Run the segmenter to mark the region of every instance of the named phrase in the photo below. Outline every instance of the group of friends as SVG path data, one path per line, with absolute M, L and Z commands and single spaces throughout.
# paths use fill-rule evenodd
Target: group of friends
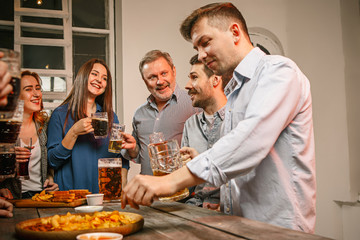
M 139 70 L 150 95 L 145 103 L 136 109 L 132 122 L 133 134 L 124 133 L 124 144 L 120 154 L 108 152 L 108 139 L 94 139 L 90 113 L 107 112 L 110 126 L 119 121 L 112 107 L 112 80 L 110 72 L 104 61 L 92 58 L 80 68 L 71 91 L 63 103 L 55 109 L 48 122 L 42 103 L 41 82 L 37 74 L 26 71 L 22 73 L 20 99 L 24 100 L 24 120 L 19 136 L 31 136 L 35 141 L 30 160 L 39 164 L 30 176 L 32 189 L 14 179 L 8 179 L 4 185 L 13 190 L 20 189 L 22 197 L 28 197 L 44 188 L 49 190 L 88 189 L 92 192 L 98 192 L 97 159 L 101 157 L 121 157 L 123 161 L 123 191 L 121 204 L 123 208 L 127 205 L 137 209 L 141 205 L 150 205 L 161 196 L 169 196 L 186 187 L 192 187 L 194 193 L 186 199 L 186 203 L 280 226 L 310 233 L 314 233 L 316 192 L 315 169 L 315 155 L 312 116 L 312 105 L 309 81 L 293 61 L 283 56 L 267 55 L 251 43 L 245 20 L 239 10 L 232 3 L 213 3 L 194 10 L 182 23 L 180 31 L 185 40 L 190 41 L 198 54 L 191 58 L 189 79 L 183 91 L 176 83 L 176 69 L 172 59 L 168 53 L 158 50 L 148 51 L 140 62 Z M 181 152 L 190 156 L 190 160 L 183 167 L 168 175 L 159 177 L 152 176 L 148 152 L 149 136 L 154 132 L 162 132 L 167 140 L 176 139 L 181 145 Z M 8 75 L 4 64 L 0 61 L 0 104 L 6 104 Z M 141 165 L 141 172 L 127 183 L 127 172 L 130 160 Z M 11 216 L 12 205 L 2 199 L 0 215 Z M 16 149 L 17 162 L 31 154 L 24 149 Z

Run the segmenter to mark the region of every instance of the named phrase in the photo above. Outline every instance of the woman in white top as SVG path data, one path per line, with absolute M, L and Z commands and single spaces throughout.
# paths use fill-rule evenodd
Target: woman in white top
M 46 146 L 47 140 L 46 131 L 48 118 L 47 114 L 43 110 L 41 79 L 37 73 L 28 71 L 24 71 L 21 75 L 21 89 L 19 99 L 24 100 L 24 106 L 23 121 L 19 136 L 21 146 L 28 146 L 30 137 L 32 140 L 32 147 L 31 152 L 27 149 L 23 147 L 16 147 L 16 158 L 17 162 L 26 161 L 30 157 L 29 168 L 28 166 L 30 179 L 26 180 L 21 180 L 21 188 L 18 180 L 9 188 L 12 192 L 14 196 L 19 196 L 21 191 L 22 198 L 30 198 L 37 193 L 45 189 L 46 190 L 51 191 L 58 190 L 58 184 L 54 183 L 53 178 L 53 169 L 48 168 L 47 159 L 47 150 Z

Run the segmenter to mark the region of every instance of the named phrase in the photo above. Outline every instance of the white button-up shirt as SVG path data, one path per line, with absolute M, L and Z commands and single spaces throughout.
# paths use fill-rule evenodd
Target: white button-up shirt
M 313 232 L 315 224 L 315 197 L 316 193 L 315 172 L 315 155 L 312 116 L 312 105 L 309 81 L 292 60 L 279 56 L 267 56 L 259 48 L 255 48 L 242 60 L 235 70 L 232 78 L 224 90 L 228 99 L 225 118 L 223 125 L 223 137 L 210 149 L 187 163 L 189 170 L 195 175 L 216 186 L 221 186 L 221 198 L 222 210 L 227 213 L 306 232 Z

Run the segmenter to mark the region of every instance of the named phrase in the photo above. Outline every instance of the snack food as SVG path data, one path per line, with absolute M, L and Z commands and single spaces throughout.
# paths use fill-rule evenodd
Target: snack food
M 92 193 L 85 189 L 79 189 L 79 190 L 59 191 L 49 191 L 47 194 L 44 189 L 41 193 L 39 193 L 35 194 L 32 198 L 32 200 L 36 201 L 53 202 L 68 202 L 66 203 L 72 202 L 76 199 L 86 198 L 85 197 L 85 195 Z
M 56 218 L 55 216 L 31 219 L 27 220 L 17 223 L 15 227 L 16 235 L 19 239 L 38 240 L 53 240 L 57 239 L 66 240 L 74 240 L 79 235 L 84 233 L 99 232 L 110 232 L 119 233 L 125 236 L 138 231 L 142 229 L 144 225 L 144 220 L 143 216 L 135 213 L 127 212 L 116 212 L 111 212 L 83 213 L 60 215 Z M 108 228 L 98 228 L 94 228 L 79 230 L 61 230 L 61 227 L 56 230 L 49 230 L 42 222 L 47 223 L 58 218 L 57 222 L 61 225 L 60 219 L 83 219 L 83 222 L 80 222 L 80 226 L 88 225 L 88 222 L 96 223 L 96 221 L 103 220 L 106 215 L 108 220 L 113 214 L 117 215 L 118 214 L 123 218 L 129 220 L 129 223 L 122 221 L 123 225 L 120 225 L 116 227 L 109 227 L 112 226 L 110 223 Z M 117 220 L 113 216 L 111 221 Z M 68 215 L 68 217 L 63 217 Z M 101 216 L 104 214 L 105 216 Z M 71 221 L 71 225 L 73 224 Z
M 117 227 L 128 224 L 136 222 L 128 216 L 120 213 L 119 211 L 108 212 L 102 211 L 104 212 L 96 212 L 92 214 L 87 214 L 83 215 L 67 213 L 68 214 L 60 216 L 55 214 L 54 216 L 41 219 L 41 221 L 33 225 L 29 225 L 23 228 L 26 230 L 39 231 L 47 232 L 50 231 L 70 231 L 91 229 L 110 228 Z

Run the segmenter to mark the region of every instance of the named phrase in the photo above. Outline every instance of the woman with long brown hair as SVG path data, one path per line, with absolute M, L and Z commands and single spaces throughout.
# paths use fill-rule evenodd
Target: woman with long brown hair
M 108 116 L 109 130 L 113 122 L 118 123 L 118 119 L 112 108 L 112 81 L 111 74 L 108 67 L 104 61 L 99 59 L 91 59 L 81 66 L 76 77 L 71 91 L 65 100 L 59 107 L 54 110 L 49 123 L 48 134 L 48 159 L 50 166 L 55 169 L 55 181 L 59 184 L 60 190 L 79 189 L 88 189 L 93 193 L 99 192 L 98 179 L 98 159 L 109 157 L 120 157 L 122 155 L 108 152 L 108 148 L 109 138 L 95 139 L 93 133 L 94 129 L 91 123 L 91 114 L 97 112 L 106 112 Z M 128 160 L 123 159 L 122 173 L 123 177 L 126 177 L 129 166 Z

